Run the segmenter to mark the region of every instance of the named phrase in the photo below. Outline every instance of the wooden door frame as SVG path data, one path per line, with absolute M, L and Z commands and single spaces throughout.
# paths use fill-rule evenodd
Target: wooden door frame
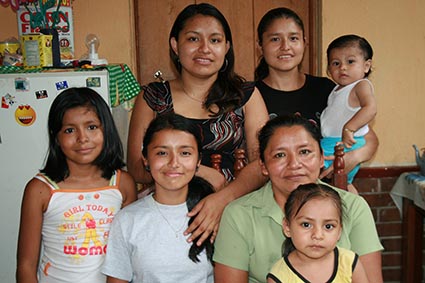
M 308 36 L 310 44 L 309 49 L 309 55 L 310 53 L 309 62 L 309 74 L 318 76 L 322 75 L 322 68 L 321 70 L 322 62 L 321 50 L 322 42 L 322 28 L 321 30 L 322 24 L 322 0 L 311 0 L 309 4 L 309 14 L 312 19 L 309 23 L 310 27 Z
M 138 82 L 141 82 L 140 66 L 141 64 L 140 60 L 141 54 L 139 41 L 141 36 L 139 32 L 139 17 L 140 19 L 139 10 L 139 0 L 133 0 L 134 22 L 133 20 L 134 26 L 135 46 L 136 65 L 134 68 L 136 73 L 136 77 Z

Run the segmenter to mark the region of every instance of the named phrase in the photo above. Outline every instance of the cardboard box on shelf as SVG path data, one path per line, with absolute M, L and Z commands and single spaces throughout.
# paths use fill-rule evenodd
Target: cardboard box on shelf
M 62 63 L 67 63 L 73 60 L 75 51 L 74 42 L 73 17 L 71 4 L 71 0 L 61 0 L 61 5 L 59 11 L 61 12 L 59 15 L 60 21 L 56 27 L 58 31 L 59 39 L 60 50 L 61 60 Z M 31 4 L 26 7 L 21 4 L 17 12 L 18 30 L 19 37 L 26 34 L 33 34 L 39 32 L 39 28 L 31 28 L 30 19 L 30 14 L 27 8 L 34 14 L 35 9 Z M 46 16 L 49 21 L 52 21 L 52 12 L 56 12 L 57 6 L 47 9 Z
M 37 68 L 46 67 L 52 66 L 52 46 L 51 48 L 52 40 L 52 35 L 34 34 L 21 35 L 21 42 L 23 57 L 23 62 L 24 68 L 29 69 Z

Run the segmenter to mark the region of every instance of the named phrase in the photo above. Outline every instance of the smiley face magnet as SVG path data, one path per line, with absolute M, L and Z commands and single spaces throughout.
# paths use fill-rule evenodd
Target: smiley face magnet
M 15 113 L 15 118 L 18 124 L 22 126 L 30 126 L 35 122 L 36 118 L 36 113 L 34 109 L 29 105 L 19 105 L 16 110 Z

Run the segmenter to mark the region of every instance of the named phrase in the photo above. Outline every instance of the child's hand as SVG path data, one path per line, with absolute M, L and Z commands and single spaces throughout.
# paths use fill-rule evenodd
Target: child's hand
M 356 142 L 356 141 L 354 138 L 354 131 L 347 128 L 344 128 L 342 132 L 342 141 L 345 147 L 347 148 L 351 148 Z

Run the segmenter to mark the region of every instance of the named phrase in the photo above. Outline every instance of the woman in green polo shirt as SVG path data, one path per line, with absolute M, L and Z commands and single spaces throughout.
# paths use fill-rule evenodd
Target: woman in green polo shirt
M 321 183 L 318 178 L 324 160 L 322 151 L 320 147 L 320 132 L 316 125 L 304 118 L 295 116 L 280 116 L 269 121 L 259 133 L 260 155 L 261 172 L 270 179 L 262 188 L 230 203 L 226 208 L 222 216 L 219 231 L 216 239 L 214 256 L 215 266 L 215 282 L 219 283 L 260 282 L 266 282 L 266 276 L 272 266 L 281 256 L 281 246 L 285 238 L 282 231 L 283 209 L 288 195 L 301 184 L 316 182 Z M 360 196 L 335 188 L 340 195 L 345 205 L 342 236 L 338 242 L 338 246 L 352 250 L 357 253 L 365 269 L 370 282 L 382 282 L 381 261 L 381 252 L 383 248 L 379 240 L 371 211 L 365 200 Z

